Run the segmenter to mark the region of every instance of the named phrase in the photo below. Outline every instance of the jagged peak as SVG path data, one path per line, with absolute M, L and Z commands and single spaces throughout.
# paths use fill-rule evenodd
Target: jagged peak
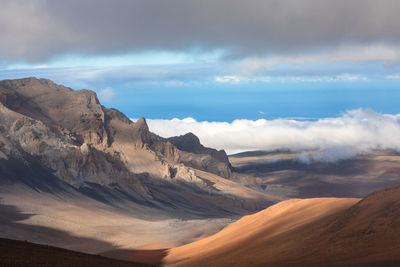
M 179 136 L 174 136 L 167 139 L 179 141 L 188 142 L 192 144 L 197 144 L 201 145 L 200 140 L 194 133 L 190 132 L 187 133 Z
M 135 123 L 135 125 L 138 129 L 146 131 L 149 131 L 149 129 L 145 118 L 144 117 L 140 117 Z
M 198 137 L 193 133 L 191 132 L 189 132 L 181 136 L 186 138 L 188 139 L 192 139 L 192 140 L 197 142 L 197 140 L 200 144 L 200 141 Z
M 203 153 L 206 148 L 201 144 L 199 139 L 196 135 L 191 132 L 186 133 L 186 134 L 178 136 L 167 138 L 167 140 L 171 142 L 173 144 L 179 149 L 184 151 L 198 153 Z

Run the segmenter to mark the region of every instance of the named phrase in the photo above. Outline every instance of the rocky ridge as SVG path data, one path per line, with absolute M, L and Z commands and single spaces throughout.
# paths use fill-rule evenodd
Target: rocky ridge
M 222 193 L 211 184 L 196 175 L 196 170 L 202 170 L 228 178 L 231 173 L 231 167 L 225 152 L 203 147 L 198 138 L 192 134 L 165 139 L 150 132 L 145 119 L 141 118 L 134 123 L 118 110 L 107 108 L 101 105 L 95 93 L 89 90 L 73 90 L 45 79 L 26 78 L 15 80 L 0 80 L 0 158 L 3 162 L 2 166 L 10 166 L 4 163 L 13 160 L 19 166 L 29 167 L 36 164 L 69 185 L 79 189 L 90 187 L 94 184 L 113 188 L 145 201 L 152 201 L 156 198 L 165 202 L 167 197 L 165 191 L 161 192 L 159 186 L 174 187 L 178 191 L 182 189 L 192 197 L 204 199 L 218 199 L 218 202 L 228 202 L 232 197 Z M 253 209 L 268 202 L 264 199 L 251 204 L 237 200 L 235 205 L 241 209 Z M 3 175 L 3 181 L 19 175 Z

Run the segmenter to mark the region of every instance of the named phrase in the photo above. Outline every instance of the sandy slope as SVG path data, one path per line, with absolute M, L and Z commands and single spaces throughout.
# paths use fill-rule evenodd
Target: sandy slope
M 304 199 L 306 200 L 294 199 L 284 201 L 253 215 L 246 216 L 222 230 L 222 231 L 208 238 L 177 248 L 171 249 L 168 255 L 165 259 L 166 263 L 173 263 L 186 259 L 190 262 L 219 255 L 223 255 L 244 247 L 253 245 L 276 236 L 285 232 L 291 231 L 304 225 L 347 208 L 359 200 L 359 199 L 318 198 L 316 199 Z
M 355 199 L 322 198 L 301 200 L 295 199 L 282 202 L 253 215 L 246 216 L 211 237 L 186 245 L 171 249 L 164 260 L 168 264 L 179 266 L 351 266 L 399 266 L 400 262 L 400 185 L 376 192 L 361 200 Z

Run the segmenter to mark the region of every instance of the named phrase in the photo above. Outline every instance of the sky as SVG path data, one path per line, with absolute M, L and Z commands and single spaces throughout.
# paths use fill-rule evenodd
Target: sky
M 198 122 L 232 123 L 236 120 L 259 120 L 316 121 L 328 118 L 342 118 L 357 110 L 370 110 L 382 116 L 400 114 L 399 100 L 400 94 L 400 15 L 400 0 L 246 0 L 206 0 L 198 1 L 176 0 L 68 0 L 1 0 L 0 15 L 0 79 L 30 77 L 47 78 L 75 89 L 90 89 L 96 91 L 104 106 L 117 108 L 131 118 L 145 117 L 154 121 L 191 118 Z M 234 146 L 227 149 L 237 150 Z

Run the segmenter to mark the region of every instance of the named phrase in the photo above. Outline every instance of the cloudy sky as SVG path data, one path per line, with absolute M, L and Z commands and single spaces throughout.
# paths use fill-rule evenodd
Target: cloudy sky
M 341 118 L 353 109 L 373 110 L 379 114 L 400 114 L 399 100 L 400 96 L 400 15 L 400 1 L 396 0 L 214 0 L 191 1 L 183 0 L 67 0 L 2 0 L 0 11 L 0 79 L 34 76 L 48 78 L 76 89 L 87 88 L 96 91 L 103 104 L 119 109 L 132 118 L 143 116 L 154 120 L 161 119 L 165 120 L 191 118 L 197 121 L 229 123 L 241 119 L 253 121 L 262 120 L 317 120 L 327 118 Z

